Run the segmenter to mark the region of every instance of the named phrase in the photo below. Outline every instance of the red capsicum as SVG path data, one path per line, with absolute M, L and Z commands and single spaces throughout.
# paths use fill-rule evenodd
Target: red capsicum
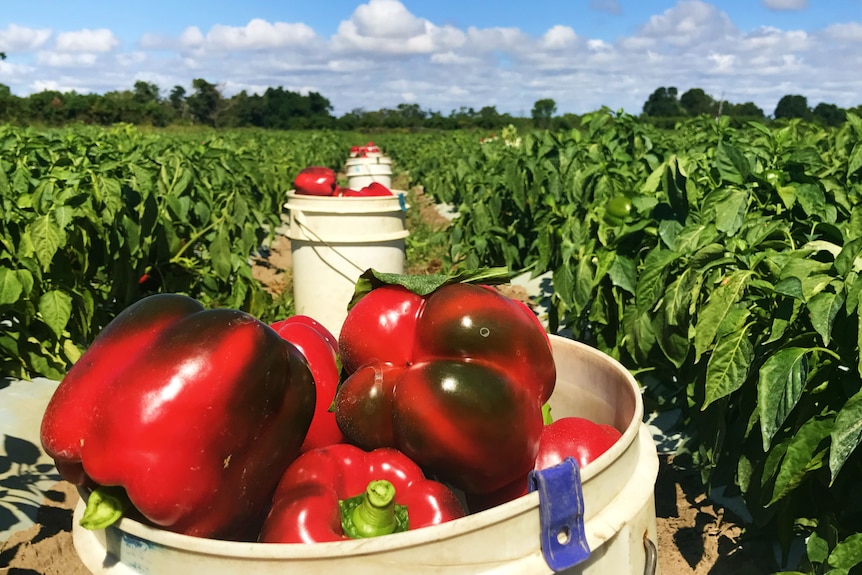
M 490 288 L 463 282 L 459 279 L 438 278 L 442 285 L 417 285 L 408 290 L 411 278 L 367 271 L 359 280 L 378 282 L 352 306 L 344 322 L 339 341 L 345 379 L 335 398 L 336 420 L 349 441 L 366 449 L 389 446 L 403 451 L 418 464 L 458 488 L 470 492 L 491 492 L 526 474 L 533 468 L 543 424 L 541 409 L 555 387 L 556 371 L 548 336 L 530 309 Z M 425 275 L 419 282 L 432 281 Z
M 192 298 L 176 294 L 157 294 L 143 299 L 124 310 L 111 321 L 62 380 L 48 405 L 41 424 L 41 442 L 65 480 L 93 490 L 82 525 L 95 529 L 105 527 L 127 512 L 164 529 L 195 536 L 229 539 L 255 538 L 275 487 L 287 466 L 296 458 L 314 413 L 315 389 L 311 370 L 300 352 L 268 326 L 240 310 L 204 308 Z
M 550 414 L 550 408 L 546 405 L 543 409 L 545 425 L 540 440 L 539 449 L 534 466 L 534 470 L 544 470 L 559 464 L 569 457 L 574 458 L 581 469 L 608 450 L 621 436 L 620 431 L 608 424 L 600 424 L 586 418 L 571 416 L 554 420 Z M 526 476 L 491 494 L 467 494 L 467 500 L 472 512 L 480 511 L 520 497 L 528 493 L 528 481 Z
M 319 166 L 312 166 L 303 169 L 298 173 L 294 181 L 294 189 L 297 194 L 320 196 L 331 196 L 335 194 L 337 177 L 335 172 L 330 168 Z
M 327 328 L 311 317 L 303 315 L 295 315 L 270 325 L 281 337 L 295 345 L 307 360 L 313 375 L 316 387 L 316 399 L 314 417 L 301 448 L 301 452 L 346 441 L 336 422 L 334 413 L 331 408 L 339 383 L 340 375 L 337 361 L 338 351 L 337 339 Z
M 313 543 L 380 536 L 438 524 L 466 515 L 454 493 L 443 484 L 426 478 L 415 463 L 395 449 L 383 448 L 368 452 L 349 444 L 339 444 L 308 451 L 295 460 L 284 474 L 275 493 L 270 511 L 264 523 L 259 540 L 265 543 Z

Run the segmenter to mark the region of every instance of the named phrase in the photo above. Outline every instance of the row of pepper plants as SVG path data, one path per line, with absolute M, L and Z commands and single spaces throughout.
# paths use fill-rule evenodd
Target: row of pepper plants
M 349 148 L 348 138 L 330 133 L 279 133 L 231 131 L 148 132 L 122 125 L 109 129 L 80 127 L 49 130 L 0 126 L 0 375 L 24 378 L 38 375 L 59 379 L 105 325 L 122 310 L 145 295 L 157 291 L 188 294 L 207 305 L 241 309 L 266 320 L 285 316 L 291 303 L 288 294 L 276 301 L 252 275 L 250 257 L 269 241 L 279 224 L 285 196 L 297 171 L 308 165 L 339 167 Z
M 451 260 L 472 267 L 505 265 L 514 271 L 553 272 L 549 325 L 620 359 L 642 381 L 649 407 L 678 409 L 687 440 L 677 459 L 687 450 L 710 490 L 720 486 L 742 496 L 751 516 L 749 535 L 773 538 L 787 554 L 793 540 L 805 542 L 805 557 L 797 568 L 806 573 L 846 573 L 862 564 L 862 460 L 862 354 L 862 277 L 862 119 L 851 114 L 841 129 L 828 130 L 798 122 L 772 126 L 756 123 L 735 130 L 725 120 L 699 119 L 665 132 L 647 126 L 634 117 L 605 109 L 585 117 L 580 129 L 562 133 L 538 132 L 523 136 L 519 147 L 499 142 L 481 143 L 476 135 L 379 137 L 380 142 L 437 201 L 453 203 L 459 213 L 451 228 Z

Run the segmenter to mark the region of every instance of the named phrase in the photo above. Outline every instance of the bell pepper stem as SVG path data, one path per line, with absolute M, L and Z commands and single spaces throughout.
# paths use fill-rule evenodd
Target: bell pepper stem
M 80 521 L 80 525 L 86 529 L 91 530 L 105 529 L 123 517 L 131 505 L 127 495 L 121 487 L 112 487 L 100 486 L 93 490 L 88 497 L 85 511 Z
M 409 525 L 406 506 L 395 504 L 395 488 L 390 481 L 382 480 L 373 480 L 368 485 L 364 493 L 340 502 L 342 517 L 342 527 L 345 535 L 351 538 L 367 538 L 399 532 L 407 530 Z
M 553 424 L 554 420 L 551 412 L 551 408 L 549 404 L 545 403 L 542 407 L 543 424 L 548 425 Z

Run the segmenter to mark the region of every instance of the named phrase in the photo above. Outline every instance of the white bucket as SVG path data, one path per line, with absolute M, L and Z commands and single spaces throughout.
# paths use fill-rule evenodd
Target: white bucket
M 230 542 L 190 537 L 152 528 L 126 518 L 106 530 L 88 531 L 78 526 L 85 504 L 79 501 L 73 520 L 73 541 L 81 560 L 94 574 L 205 573 L 216 575 L 239 573 L 276 574 L 285 572 L 324 575 L 375 575 L 548 574 L 553 573 L 543 558 L 540 542 L 539 495 L 534 492 L 513 501 L 445 524 L 377 538 L 314 544 L 270 544 Z M 657 573 L 654 489 L 659 467 L 655 443 L 642 421 L 643 407 L 639 387 L 629 372 L 612 358 L 582 343 L 551 335 L 559 377 L 551 402 L 554 417 L 579 416 L 616 426 L 623 434 L 613 447 L 581 470 L 586 538 L 592 553 L 587 560 L 562 572 L 572 575 L 639 575 Z
M 348 179 L 348 187 L 355 190 L 359 190 L 367 186 L 373 182 L 379 183 L 387 188 L 391 188 L 392 162 L 390 158 L 383 156 L 376 157 L 367 157 L 351 158 L 346 161 L 345 166 L 345 172 Z
M 289 237 L 291 244 L 295 314 L 308 315 L 321 323 L 337 337 L 347 314 L 347 306 L 353 296 L 355 283 L 361 273 L 370 268 L 387 273 L 403 273 L 405 262 L 405 239 L 409 233 L 406 227 L 406 205 L 404 192 L 394 191 L 394 196 L 348 197 L 324 197 L 304 195 L 290 191 L 285 206 L 289 213 Z

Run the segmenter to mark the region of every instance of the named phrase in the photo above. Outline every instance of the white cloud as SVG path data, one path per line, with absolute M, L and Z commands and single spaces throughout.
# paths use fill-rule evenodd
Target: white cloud
M 459 47 L 465 43 L 465 36 L 463 32 L 451 26 L 437 27 L 429 21 L 413 16 L 399 0 L 372 0 L 367 4 L 359 5 L 350 18 L 341 22 L 333 41 L 333 47 L 338 50 L 349 52 L 359 51 L 368 54 L 426 54 Z
M 739 31 L 726 14 L 713 5 L 697 0 L 689 0 L 680 2 L 673 8 L 666 10 L 663 14 L 652 16 L 636 36 L 641 36 L 654 39 L 675 46 L 701 46 L 707 43 L 738 35 Z
M 765 7 L 771 10 L 782 11 L 793 11 L 806 9 L 808 5 L 808 0 L 762 0 Z
M 0 50 L 8 53 L 25 52 L 29 52 L 37 49 L 43 46 L 51 36 L 52 32 L 48 29 L 35 29 L 13 24 L 9 24 L 5 30 L 0 30 Z
M 109 29 L 99 29 L 95 30 L 86 29 L 72 32 L 65 32 L 58 34 L 55 43 L 55 48 L 60 51 L 69 52 L 108 52 L 118 47 L 120 43 L 117 37 Z
M 862 42 L 862 24 L 855 22 L 850 22 L 848 23 L 834 24 L 824 29 L 824 36 L 831 39 L 847 42 Z
M 399 0 L 372 0 L 367 4 L 358 6 L 350 20 L 358 36 L 385 39 L 399 39 L 406 40 L 424 34 L 427 30 L 427 22 L 411 14 Z
M 97 54 L 80 52 L 75 53 L 48 51 L 43 51 L 36 54 L 36 63 L 41 66 L 54 67 L 86 67 L 93 66 L 97 60 Z
M 185 29 L 180 36 L 179 40 L 181 45 L 187 47 L 199 47 L 205 42 L 206 38 L 198 27 L 193 26 Z
M 547 31 L 542 38 L 542 46 L 552 50 L 565 48 L 571 46 L 577 40 L 577 36 L 574 30 L 569 26 L 556 25 Z
M 224 50 L 256 50 L 266 48 L 274 48 L 305 45 L 315 40 L 317 36 L 313 29 L 304 24 L 271 23 L 261 19 L 253 19 L 244 27 L 235 27 L 219 25 L 213 26 L 206 36 L 206 43 L 208 47 Z

